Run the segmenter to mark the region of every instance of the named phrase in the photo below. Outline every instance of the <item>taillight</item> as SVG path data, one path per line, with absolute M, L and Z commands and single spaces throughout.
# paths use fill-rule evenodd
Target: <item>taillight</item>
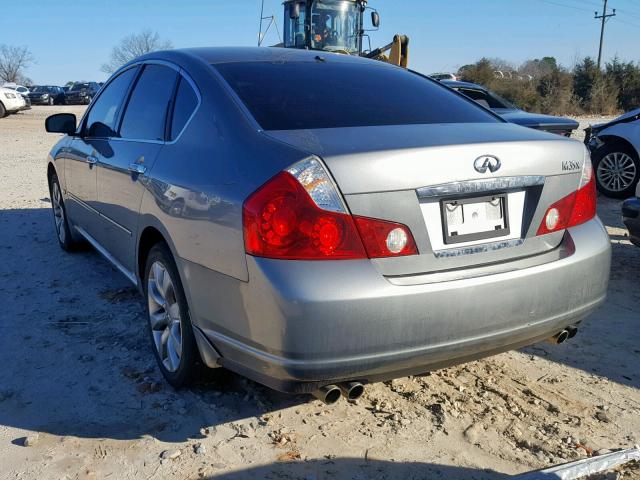
M 578 189 L 550 206 L 544 216 L 537 232 L 537 236 L 550 233 L 582 224 L 595 217 L 596 213 L 596 205 L 597 199 L 595 179 L 591 162 L 587 154 L 586 156 Z
M 250 196 L 243 205 L 243 226 L 246 252 L 252 255 L 271 258 L 308 260 L 331 259 L 358 259 L 406 255 L 418 253 L 412 235 L 406 226 L 386 221 L 361 217 L 352 217 L 347 211 L 335 186 L 319 160 L 311 157 L 297 163 L 275 176 Z

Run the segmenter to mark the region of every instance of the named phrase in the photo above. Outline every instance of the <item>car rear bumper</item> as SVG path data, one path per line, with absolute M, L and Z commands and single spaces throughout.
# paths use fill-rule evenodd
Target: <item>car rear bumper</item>
M 630 240 L 634 245 L 640 246 L 640 198 L 636 197 L 632 197 L 623 202 L 622 209 L 623 220 L 629 231 L 630 236 Z
M 583 319 L 605 300 L 610 266 L 610 240 L 600 221 L 596 219 L 569 230 L 563 243 L 568 253 L 561 259 L 527 268 L 456 280 L 408 285 L 393 284 L 379 273 L 370 261 L 306 262 L 272 260 L 248 257 L 249 281 L 239 286 L 239 299 L 227 298 L 236 316 L 230 320 L 209 320 L 199 317 L 196 325 L 220 355 L 222 365 L 278 390 L 293 392 L 307 392 L 322 385 L 344 380 L 377 381 L 449 366 L 540 341 Z M 209 299 L 193 298 L 198 309 L 206 306 Z

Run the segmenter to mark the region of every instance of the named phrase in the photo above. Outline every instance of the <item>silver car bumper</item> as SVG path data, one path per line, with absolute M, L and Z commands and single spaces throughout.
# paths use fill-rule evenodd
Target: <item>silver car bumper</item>
M 272 260 L 248 257 L 249 283 L 240 282 L 226 298 L 230 319 L 208 319 L 206 315 L 199 315 L 196 325 L 220 354 L 220 364 L 281 391 L 302 392 L 337 380 L 377 381 L 449 366 L 534 343 L 582 320 L 604 301 L 607 289 L 611 257 L 609 238 L 600 221 L 593 220 L 569 230 L 563 244 L 568 254 L 562 258 L 531 267 L 455 280 L 409 285 L 395 285 L 380 274 L 370 261 L 309 262 Z M 213 297 L 192 292 L 192 303 L 201 311 Z

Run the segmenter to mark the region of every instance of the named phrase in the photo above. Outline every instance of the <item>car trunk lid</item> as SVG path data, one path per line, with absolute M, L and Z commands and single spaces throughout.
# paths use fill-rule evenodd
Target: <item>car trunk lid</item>
M 535 235 L 548 206 L 577 188 L 585 156 L 583 144 L 557 136 L 505 123 L 501 124 L 439 124 L 266 132 L 272 137 L 322 158 L 339 187 L 352 214 L 399 222 L 409 227 L 418 247 L 419 255 L 371 260 L 387 277 L 418 276 L 425 282 L 424 275 L 464 268 L 476 268 L 477 274 L 482 274 L 481 266 L 512 261 L 545 253 L 558 248 L 563 238 L 563 231 L 541 236 Z

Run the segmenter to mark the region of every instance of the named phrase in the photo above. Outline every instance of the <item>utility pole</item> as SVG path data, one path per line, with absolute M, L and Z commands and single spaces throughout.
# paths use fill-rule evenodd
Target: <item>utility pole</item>
M 607 6 L 608 0 L 604 0 L 604 4 L 603 11 L 602 15 L 598 15 L 598 12 L 595 12 L 594 19 L 601 19 L 601 30 L 600 37 L 599 50 L 597 64 L 598 70 L 600 70 L 602 54 L 603 43 L 604 35 L 604 29 L 606 21 L 611 17 L 616 16 L 616 11 L 617 10 L 613 9 L 613 13 L 609 14 L 607 12 Z

